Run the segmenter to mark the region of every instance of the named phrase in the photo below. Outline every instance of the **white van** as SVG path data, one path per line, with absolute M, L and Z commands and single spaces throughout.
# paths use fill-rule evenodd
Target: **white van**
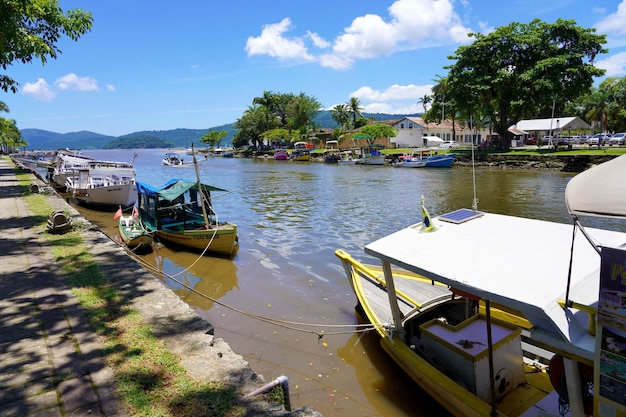
M 438 147 L 443 144 L 444 140 L 436 136 L 423 136 L 422 139 L 422 146 L 425 147 Z

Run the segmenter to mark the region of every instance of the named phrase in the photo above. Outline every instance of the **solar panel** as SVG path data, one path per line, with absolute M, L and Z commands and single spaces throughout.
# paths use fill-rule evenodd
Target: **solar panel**
M 483 212 L 463 208 L 443 215 L 438 216 L 438 219 L 444 221 L 453 223 L 458 224 L 477 218 L 483 215 Z

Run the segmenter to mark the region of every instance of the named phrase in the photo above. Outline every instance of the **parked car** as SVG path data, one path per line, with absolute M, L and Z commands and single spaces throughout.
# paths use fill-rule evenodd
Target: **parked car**
M 609 146 L 616 145 L 620 146 L 625 144 L 626 135 L 625 131 L 621 133 L 617 133 L 612 136 L 609 140 Z
M 612 136 L 608 133 L 599 133 L 592 136 L 587 143 L 591 146 L 598 145 L 596 146 L 601 146 L 607 142 L 610 138 Z
M 533 136 L 534 137 L 526 138 L 525 143 L 527 145 L 536 145 L 537 143 L 537 138 Z
M 439 145 L 439 148 L 443 149 L 454 148 L 458 148 L 459 146 L 459 144 L 455 141 L 444 141 L 443 143 Z

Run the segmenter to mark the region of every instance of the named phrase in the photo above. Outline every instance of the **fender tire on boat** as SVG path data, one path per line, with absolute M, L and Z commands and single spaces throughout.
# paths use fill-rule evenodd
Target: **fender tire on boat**
M 551 384 L 559 396 L 559 399 L 569 403 L 567 396 L 567 392 L 563 358 L 561 355 L 554 355 L 549 362 L 549 368 L 548 372 Z M 581 379 L 583 404 L 584 412 L 588 415 L 593 415 L 593 393 L 589 392 L 588 387 L 593 386 L 593 367 L 585 364 L 579 363 L 579 371 Z

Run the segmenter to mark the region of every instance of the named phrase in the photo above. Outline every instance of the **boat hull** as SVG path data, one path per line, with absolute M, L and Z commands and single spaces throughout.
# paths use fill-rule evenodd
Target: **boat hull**
M 137 249 L 146 250 L 152 248 L 153 240 L 152 234 L 143 228 L 139 220 L 130 216 L 122 216 L 119 220 L 119 233 L 122 240 L 130 249 Z
M 429 156 L 426 160 L 426 167 L 451 167 L 455 158 L 454 154 L 448 154 L 444 155 L 439 155 Z
M 207 229 L 183 230 L 176 231 L 170 225 L 170 228 L 163 228 L 157 231 L 157 237 L 161 240 L 163 240 L 179 246 L 199 251 L 204 251 L 231 256 L 235 249 L 237 242 L 237 230 L 234 224 L 226 223 L 219 226 L 219 228 Z
M 377 157 L 372 157 L 357 159 L 355 163 L 361 165 L 376 165 L 380 166 L 384 165 L 385 160 L 385 156 L 375 156 Z
M 67 190 L 79 204 L 104 207 L 111 207 L 115 208 L 119 206 L 126 207 L 132 206 L 137 201 L 137 186 L 133 183 L 124 184 L 107 187 L 83 188 L 76 188 L 68 187 Z

